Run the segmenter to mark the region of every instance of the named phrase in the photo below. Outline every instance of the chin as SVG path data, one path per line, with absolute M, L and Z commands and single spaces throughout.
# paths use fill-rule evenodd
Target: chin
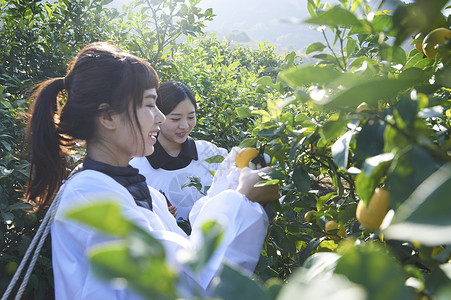
M 175 141 L 180 144 L 182 144 L 187 140 L 188 136 L 187 134 L 185 137 L 181 138 L 178 137 Z
M 151 155 L 154 151 L 154 147 L 152 146 L 150 147 L 146 147 L 145 151 L 141 153 L 135 155 L 135 157 L 145 157 Z

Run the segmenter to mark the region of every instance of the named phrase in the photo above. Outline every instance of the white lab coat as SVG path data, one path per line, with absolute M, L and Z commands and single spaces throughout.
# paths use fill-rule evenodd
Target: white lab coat
M 164 197 L 155 189 L 150 188 L 153 205 L 153 211 L 137 206 L 133 198 L 126 189 L 109 176 L 95 170 L 84 170 L 76 174 L 67 182 L 51 228 L 53 267 L 56 299 L 128 299 L 142 299 L 131 290 L 116 290 L 108 283 L 97 279 L 93 274 L 86 256 L 87 251 L 94 246 L 112 239 L 112 237 L 103 234 L 92 228 L 66 218 L 64 213 L 76 207 L 99 201 L 112 200 L 118 203 L 124 216 L 152 234 L 165 245 L 168 263 L 181 273 L 182 277 L 186 278 L 185 282 L 196 281 L 203 289 L 207 289 L 214 276 L 219 272 L 224 261 L 234 265 L 238 265 L 252 272 L 256 266 L 267 230 L 268 220 L 265 212 L 259 204 L 250 201 L 236 191 L 228 190 L 206 200 L 192 224 L 192 233 L 189 237 L 177 226 L 175 218 L 169 213 Z M 221 244 L 199 275 L 190 274 L 186 266 L 181 265 L 175 258 L 177 250 L 201 247 L 201 224 L 207 220 L 214 220 L 224 224 L 225 233 Z
M 139 173 L 146 177 L 147 184 L 158 190 L 162 190 L 170 202 L 177 207 L 177 216 L 187 220 L 192 207 L 196 201 L 203 196 L 195 187 L 186 187 L 182 189 L 182 185 L 189 182 L 188 176 L 195 176 L 199 177 L 203 188 L 211 186 L 213 177 L 212 173 L 218 169 L 219 163 L 207 163 L 205 159 L 218 155 L 225 157 L 227 156 L 227 150 L 220 148 L 209 142 L 200 140 L 195 141 L 198 156 L 198 160 L 194 160 L 187 166 L 183 168 L 175 170 L 153 169 L 146 157 L 140 157 L 134 158 L 130 161 L 130 165 L 135 168 L 139 169 Z

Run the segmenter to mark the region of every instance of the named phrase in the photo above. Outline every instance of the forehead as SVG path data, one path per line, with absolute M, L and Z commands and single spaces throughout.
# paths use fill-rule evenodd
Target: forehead
M 187 98 L 186 99 L 177 104 L 175 108 L 169 113 L 171 114 L 190 113 L 195 113 L 195 108 L 191 101 Z
M 152 89 L 148 89 L 144 90 L 143 94 L 143 98 L 156 98 L 157 96 L 156 89 L 154 88 L 150 88 Z

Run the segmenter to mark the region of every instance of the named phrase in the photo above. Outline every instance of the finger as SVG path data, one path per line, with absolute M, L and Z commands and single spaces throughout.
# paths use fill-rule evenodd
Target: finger
M 265 167 L 261 169 L 259 169 L 259 173 L 260 172 L 268 173 L 271 172 L 275 170 L 273 167 L 267 166 L 269 167 Z

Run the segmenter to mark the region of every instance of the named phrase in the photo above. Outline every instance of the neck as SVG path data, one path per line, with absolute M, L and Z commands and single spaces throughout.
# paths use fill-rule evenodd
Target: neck
M 117 166 L 124 167 L 129 165 L 130 158 L 121 158 L 114 154 L 114 152 L 106 145 L 102 143 L 96 142 L 91 143 L 87 143 L 87 149 L 86 147 L 87 156 L 94 160 L 113 166 Z
M 181 144 L 169 141 L 168 140 L 164 138 L 159 136 L 158 139 L 159 142 L 163 148 L 166 152 L 168 154 L 173 157 L 177 157 L 180 154 L 182 146 Z

